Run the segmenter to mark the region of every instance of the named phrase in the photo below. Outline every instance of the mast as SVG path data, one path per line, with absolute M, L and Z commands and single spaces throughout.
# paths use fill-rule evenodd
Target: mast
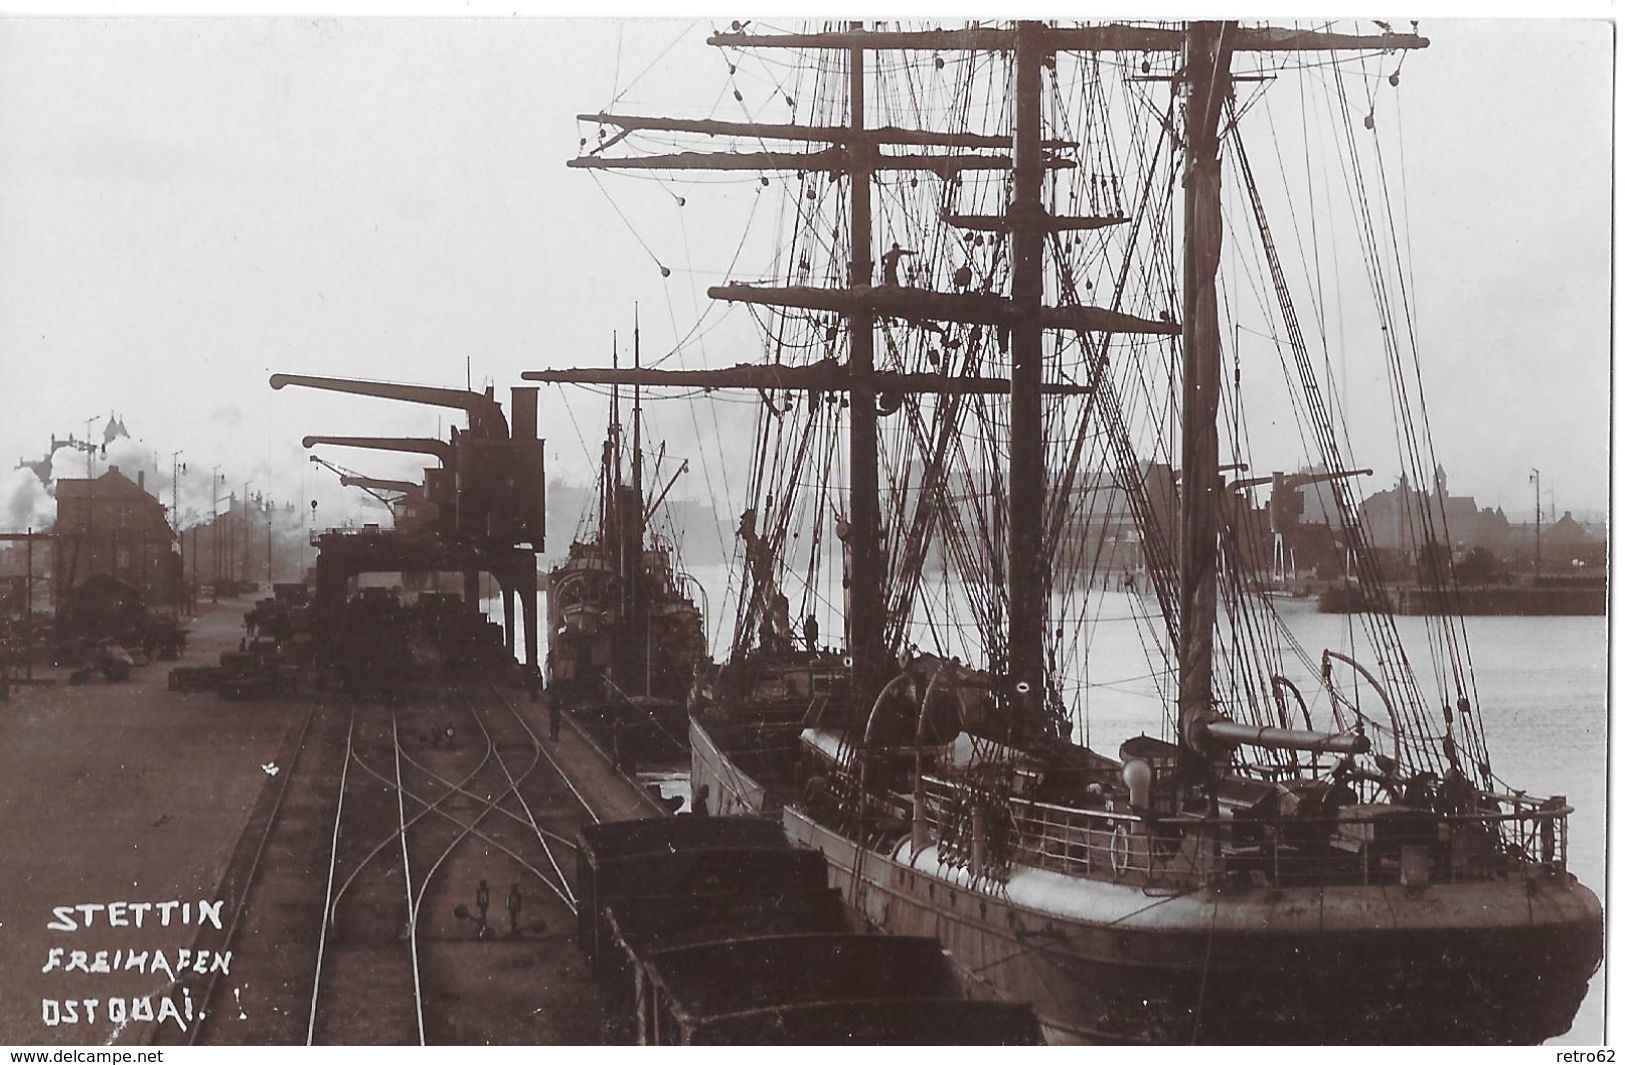
M 623 536 L 623 554 L 628 555 L 622 577 L 626 586 L 629 609 L 626 621 L 630 622 L 636 650 L 634 656 L 640 659 L 642 668 L 637 671 L 643 680 L 645 697 L 650 694 L 650 659 L 648 643 L 647 604 L 643 601 L 642 568 L 644 542 L 643 479 L 641 443 L 641 386 L 634 383 L 632 421 L 632 482 L 629 497 L 617 500 Z M 639 308 L 634 304 L 634 372 L 641 369 Z
M 639 513 L 641 513 L 642 490 L 643 486 L 641 444 L 641 385 L 634 383 L 633 388 L 632 463 L 632 485 L 639 502 Z M 634 371 L 641 370 L 640 331 L 637 307 L 635 303 L 634 312 Z
M 1218 121 L 1229 90 L 1231 46 L 1236 23 L 1194 22 L 1189 28 L 1184 57 L 1183 88 L 1185 99 L 1183 370 L 1181 526 L 1179 540 L 1180 623 L 1178 631 L 1180 741 L 1212 760 L 1227 757 L 1227 748 L 1209 739 L 1206 726 L 1217 716 L 1213 704 L 1213 665 L 1217 596 L 1218 515 L 1222 492 L 1219 467 L 1218 415 L 1221 362 L 1216 279 L 1222 241 L 1221 184 Z
M 1009 599 L 1009 670 L 1012 686 L 1011 742 L 1019 745 L 1033 727 L 1044 707 L 1043 640 L 1046 616 L 1046 553 L 1042 533 L 1047 470 L 1043 431 L 1043 324 L 1040 317 L 1043 300 L 1044 235 L 1041 198 L 1043 175 L 1041 88 L 1041 23 L 1024 20 L 1016 27 L 1014 142 L 1014 191 L 1008 223 L 1012 232 L 1011 296 L 1017 319 L 1011 331 L 1011 367 L 1008 561 Z
M 601 540 L 612 536 L 612 514 L 615 478 L 613 469 L 617 462 L 616 428 L 618 409 L 618 387 L 612 389 L 608 422 L 601 460 L 599 500 L 599 535 Z M 618 342 L 612 330 L 612 366 L 618 373 Z
M 608 531 L 614 546 L 614 567 L 619 619 L 624 622 L 629 615 L 626 574 L 627 568 L 622 502 L 623 471 L 622 466 L 622 424 L 620 418 L 620 385 L 612 386 L 609 442 L 610 458 L 609 489 L 605 506 L 609 516 L 610 525 Z M 612 333 L 612 368 L 619 368 L 618 333 Z M 617 670 L 617 682 L 623 679 Z
M 621 437 L 620 404 L 620 389 L 619 384 L 612 386 L 609 437 L 612 447 L 611 484 L 612 490 L 618 490 L 621 483 Z M 612 368 L 619 369 L 618 342 L 618 333 L 612 330 Z
M 847 547 L 850 559 L 848 574 L 847 648 L 852 658 L 852 702 L 859 716 L 868 713 L 870 701 L 884 682 L 878 675 L 883 647 L 885 569 L 880 551 L 877 419 L 874 379 L 874 314 L 861 308 L 851 315 L 849 352 L 850 392 L 849 425 L 850 496 Z M 851 264 L 848 284 L 853 289 L 871 287 L 873 278 L 871 183 L 874 143 L 865 133 L 865 51 L 860 45 L 849 49 L 849 151 Z

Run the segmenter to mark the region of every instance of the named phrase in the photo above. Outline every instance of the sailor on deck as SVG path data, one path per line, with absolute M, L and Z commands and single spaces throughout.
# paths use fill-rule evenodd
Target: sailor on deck
M 897 242 L 893 242 L 890 249 L 882 255 L 883 283 L 888 286 L 897 287 L 900 283 L 898 277 L 898 265 L 901 257 L 915 255 L 915 251 L 902 249 Z

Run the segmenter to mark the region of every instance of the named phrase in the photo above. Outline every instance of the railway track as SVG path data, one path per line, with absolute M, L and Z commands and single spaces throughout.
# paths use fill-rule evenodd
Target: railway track
M 199 994 L 202 1012 L 187 1041 L 207 1043 L 515 1043 L 599 1041 L 605 1031 L 571 938 L 576 905 L 573 878 L 575 832 L 599 815 L 517 706 L 493 683 L 439 684 L 393 705 L 366 703 L 313 706 L 300 741 L 323 756 L 289 768 L 267 817 L 248 826 L 260 833 L 252 868 L 238 893 L 233 922 L 221 948 L 238 953 L 232 972 Z
M 317 828 L 336 794 L 331 782 L 337 765 L 330 709 L 322 699 L 314 700 L 276 757 L 277 777 L 251 810 L 214 897 L 229 902 L 229 918 L 222 931 L 201 926 L 191 949 L 217 955 L 232 953 L 248 938 L 275 944 L 279 954 L 295 948 L 295 939 L 278 934 L 289 923 L 285 912 L 275 904 L 256 908 L 250 903 L 263 897 L 265 887 L 296 858 L 289 843 Z M 185 1029 L 154 1024 L 144 1032 L 144 1042 L 160 1045 L 193 1045 L 206 1041 L 232 1016 L 239 1020 L 239 1035 L 228 1042 L 258 1042 L 253 1033 L 261 1024 L 243 1032 L 241 1023 L 250 1020 L 240 1005 L 241 986 L 233 975 L 215 969 L 205 976 L 184 973 L 168 991 L 185 991 L 195 1004 L 195 1017 Z

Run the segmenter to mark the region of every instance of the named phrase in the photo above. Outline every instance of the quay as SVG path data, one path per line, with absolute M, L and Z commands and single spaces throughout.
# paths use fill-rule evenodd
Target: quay
M 607 1024 L 574 941 L 574 840 L 586 823 L 663 815 L 663 808 L 606 762 L 568 719 L 557 741 L 547 740 L 546 715 L 510 668 L 447 678 L 427 662 L 419 679 L 388 699 L 297 686 L 293 693 L 244 700 L 168 688 L 169 667 L 208 665 L 238 648 L 247 598 L 202 605 L 182 661 L 137 667 L 123 683 L 67 684 L 67 669 L 34 668 L 47 684 L 14 688 L 0 714 L 0 847 L 36 860 L 17 866 L 0 901 L 0 954 L 18 960 L 0 975 L 0 1039 L 22 1044 L 536 1043 L 600 1043 Z M 219 902 L 220 928 L 212 922 L 52 928 L 56 907 L 184 900 Z

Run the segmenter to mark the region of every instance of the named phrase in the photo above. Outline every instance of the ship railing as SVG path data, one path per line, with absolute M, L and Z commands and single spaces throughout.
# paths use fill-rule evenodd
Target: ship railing
M 954 782 L 926 776 L 926 820 L 946 857 L 966 861 L 987 853 L 989 840 L 1008 839 L 1010 864 L 1044 868 L 1068 875 L 1178 886 L 1226 875 L 1274 885 L 1320 883 L 1395 883 L 1407 886 L 1560 874 L 1566 871 L 1568 844 L 1567 817 L 1571 810 L 1561 798 L 1542 800 L 1524 796 L 1486 795 L 1482 810 L 1445 814 L 1391 805 L 1345 808 L 1333 816 L 1221 817 L 1143 814 L 1102 804 L 1100 808 L 1066 806 L 1012 796 L 976 799 Z M 980 801 L 988 808 L 973 818 L 967 806 Z M 988 839 L 972 839 L 978 825 Z
M 1478 882 L 1565 873 L 1567 862 L 1567 816 L 1573 810 L 1561 801 L 1521 800 L 1443 815 L 1430 810 L 1390 805 L 1369 805 L 1346 808 L 1331 816 L 1235 818 L 1204 822 L 1202 832 L 1219 840 L 1219 853 L 1227 873 L 1273 884 L 1312 883 L 1398 884 L 1417 888 L 1432 883 Z
M 1186 883 L 1199 877 L 1207 864 L 1199 847 L 1191 846 L 1202 837 L 1202 822 L 1189 818 L 1170 818 L 1153 821 L 1125 811 L 1065 807 L 1036 801 L 1011 799 L 1012 818 L 1023 847 L 1016 861 L 1073 875 L 1141 880 L 1156 883 Z
M 924 780 L 926 796 L 926 819 L 947 858 L 967 861 L 988 849 L 969 837 L 973 824 L 981 824 L 990 836 L 1001 835 L 1013 843 L 1012 864 L 1049 869 L 1069 875 L 1147 883 L 1189 883 L 1199 878 L 1209 862 L 1194 844 L 1200 834 L 1200 818 L 1166 818 L 1153 822 L 1125 810 L 1066 807 L 1012 796 L 993 804 L 1003 809 L 973 818 L 963 808 L 969 800 L 965 790 L 951 782 L 926 776 Z

